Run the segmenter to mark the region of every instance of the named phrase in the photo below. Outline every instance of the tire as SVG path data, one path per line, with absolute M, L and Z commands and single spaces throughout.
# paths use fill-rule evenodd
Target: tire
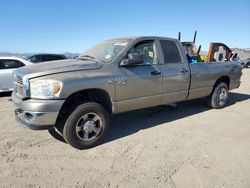
M 215 87 L 210 95 L 207 100 L 208 106 L 209 106 L 215 109 L 220 109 L 226 106 L 228 99 L 229 94 L 228 90 L 228 85 L 226 83 L 222 82 L 220 83 Z
M 105 137 L 108 131 L 109 125 L 109 116 L 105 109 L 100 104 L 92 102 L 87 102 L 76 107 L 76 109 L 71 113 L 67 119 L 63 129 L 63 137 L 66 141 L 69 144 L 73 147 L 79 149 L 86 149 L 91 148 L 101 143 L 102 141 Z

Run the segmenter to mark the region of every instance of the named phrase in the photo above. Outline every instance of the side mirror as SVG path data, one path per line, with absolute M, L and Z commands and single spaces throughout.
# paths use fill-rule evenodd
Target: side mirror
M 129 53 L 128 56 L 128 58 L 123 60 L 121 64 L 121 66 L 132 66 L 140 64 L 144 63 L 143 62 L 143 58 L 141 54 L 137 53 Z

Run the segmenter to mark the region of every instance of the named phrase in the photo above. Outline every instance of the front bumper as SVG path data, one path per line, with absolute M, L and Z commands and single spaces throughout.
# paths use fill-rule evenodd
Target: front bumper
M 22 125 L 22 126 L 35 130 L 43 130 L 52 128 L 55 124 L 60 110 L 64 102 L 64 100 L 41 100 L 31 99 L 23 100 L 19 99 L 14 95 L 16 94 L 12 94 L 12 100 L 15 105 L 15 111 L 16 121 Z

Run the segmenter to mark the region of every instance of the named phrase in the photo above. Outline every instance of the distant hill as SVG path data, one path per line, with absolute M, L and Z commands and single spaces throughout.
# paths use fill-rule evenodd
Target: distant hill
M 18 57 L 22 58 L 35 54 L 40 54 L 38 53 L 14 53 L 4 52 L 0 52 L 0 56 L 4 57 L 2 56 L 14 57 Z M 69 58 L 73 58 L 80 55 L 80 53 L 76 53 L 67 52 L 63 53 L 62 54 Z

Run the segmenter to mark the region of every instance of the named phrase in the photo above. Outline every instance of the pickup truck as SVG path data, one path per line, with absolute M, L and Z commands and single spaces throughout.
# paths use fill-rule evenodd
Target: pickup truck
M 188 62 L 188 58 L 182 45 L 177 39 L 166 38 L 162 37 L 124 37 L 105 41 L 91 48 L 85 52 L 76 59 L 46 62 L 42 64 L 33 65 L 16 70 L 14 76 L 14 90 L 12 94 L 12 100 L 15 105 L 15 110 L 16 120 L 24 126 L 35 130 L 52 129 L 56 128 L 62 135 L 67 143 L 78 149 L 85 149 L 93 147 L 99 144 L 104 138 L 108 131 L 110 115 L 123 112 L 199 98 L 206 98 L 209 105 L 213 108 L 217 109 L 225 107 L 229 96 L 228 91 L 239 87 L 242 73 L 242 68 L 239 63 L 229 62 L 205 62 L 192 64 Z

